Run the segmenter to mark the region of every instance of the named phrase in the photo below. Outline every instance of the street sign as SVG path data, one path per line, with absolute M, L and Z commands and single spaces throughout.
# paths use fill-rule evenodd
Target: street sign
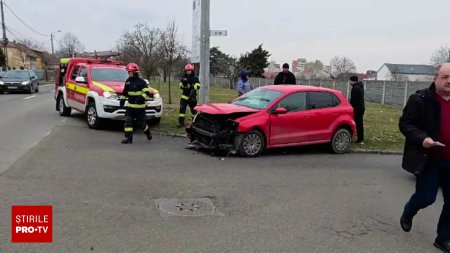
M 227 30 L 210 30 L 210 36 L 227 36 Z

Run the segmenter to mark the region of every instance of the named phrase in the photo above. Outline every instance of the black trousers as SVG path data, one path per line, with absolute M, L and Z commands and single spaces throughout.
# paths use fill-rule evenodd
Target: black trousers
M 188 105 L 193 116 L 195 116 L 197 112 L 194 109 L 197 104 L 197 100 L 195 99 L 191 99 L 187 100 L 183 99 L 180 99 L 179 119 L 179 124 L 184 124 L 185 119 L 186 117 L 186 113 L 187 107 Z
M 364 125 L 363 120 L 364 110 L 360 111 L 354 111 L 354 119 L 356 124 L 357 134 L 357 142 L 360 142 L 364 141 Z
M 143 129 L 144 131 L 148 131 L 148 126 L 145 121 L 145 109 L 130 108 L 126 108 L 125 119 L 124 128 L 125 138 L 132 139 L 133 139 L 133 134 L 135 129 Z

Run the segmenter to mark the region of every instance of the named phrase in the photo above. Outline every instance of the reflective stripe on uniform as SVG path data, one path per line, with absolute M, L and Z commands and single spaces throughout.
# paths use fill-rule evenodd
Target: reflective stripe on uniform
M 143 109 L 147 106 L 144 104 L 130 104 L 129 102 L 128 107 L 130 108 Z
M 148 88 L 144 88 L 143 87 L 142 92 L 150 92 L 150 89 Z
M 87 94 L 89 92 L 89 88 L 81 86 L 71 83 L 66 83 L 66 87 L 67 89 L 75 91 L 82 94 Z
M 128 91 L 128 95 L 131 96 L 141 96 L 143 93 L 140 91 Z
M 195 83 L 194 86 L 195 91 L 196 90 L 200 89 L 200 83 Z
M 59 60 L 61 61 L 59 62 L 64 64 L 69 62 L 70 58 L 62 58 Z
M 121 100 L 125 100 L 129 98 L 128 97 L 124 95 L 121 95 L 120 98 Z
M 185 118 L 187 116 L 184 114 L 179 114 L 180 119 L 181 118 Z
M 180 81 L 179 86 L 181 90 L 183 87 L 183 85 Z
M 98 87 L 102 89 L 103 91 L 114 92 L 115 92 L 112 88 L 108 86 L 98 82 L 94 81 L 92 83 L 93 85 Z
M 145 98 L 143 99 L 148 99 L 149 97 L 146 93 L 142 93 L 142 96 Z
M 133 127 L 125 127 L 124 130 L 126 132 L 133 132 Z
M 188 100 L 189 100 L 189 97 L 184 95 L 183 96 L 182 94 L 181 99 Z

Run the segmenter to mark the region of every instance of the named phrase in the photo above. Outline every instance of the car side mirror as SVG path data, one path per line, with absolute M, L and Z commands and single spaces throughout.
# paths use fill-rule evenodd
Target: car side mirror
M 278 108 L 276 108 L 273 113 L 274 114 L 276 115 L 285 114 L 288 112 L 287 109 L 280 107 Z
M 87 81 L 84 77 L 80 76 L 77 76 L 75 79 L 76 82 L 79 83 L 87 83 Z

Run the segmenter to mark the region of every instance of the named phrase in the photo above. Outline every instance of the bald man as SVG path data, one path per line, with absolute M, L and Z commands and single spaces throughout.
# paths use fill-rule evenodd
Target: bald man
M 420 210 L 434 203 L 436 199 L 438 188 L 441 187 L 443 192 L 444 204 L 437 227 L 437 236 L 434 243 L 435 246 L 444 252 L 450 252 L 450 64 L 447 63 L 437 68 L 433 83 L 429 88 L 417 91 L 415 94 L 411 95 L 405 107 L 399 123 L 400 130 L 406 138 L 402 167 L 416 176 L 416 187 L 415 192 L 405 206 L 400 221 L 400 225 L 405 232 L 411 231 L 413 218 Z

